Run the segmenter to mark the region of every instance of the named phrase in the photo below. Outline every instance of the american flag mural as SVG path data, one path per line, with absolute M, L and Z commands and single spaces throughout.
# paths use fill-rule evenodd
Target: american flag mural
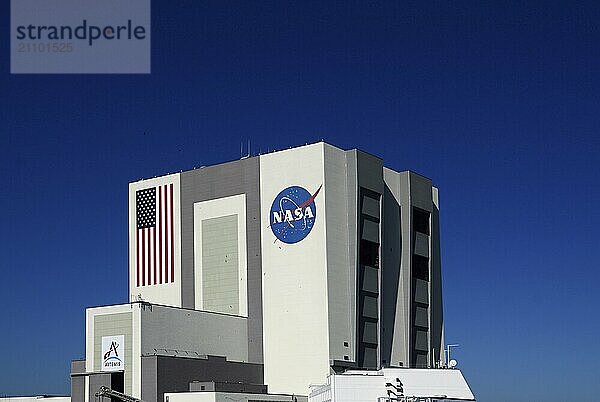
M 136 191 L 136 283 L 138 287 L 168 283 L 174 282 L 174 234 L 173 211 L 173 183 Z

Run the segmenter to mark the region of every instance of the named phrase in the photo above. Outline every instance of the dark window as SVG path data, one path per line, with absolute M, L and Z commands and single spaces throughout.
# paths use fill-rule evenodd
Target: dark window
M 412 265 L 413 277 L 424 280 L 429 281 L 429 262 L 428 258 L 417 255 L 412 255 Z
M 366 265 L 371 267 L 378 268 L 379 266 L 379 244 L 366 240 L 361 240 L 360 247 L 360 265 Z
M 413 227 L 414 231 L 429 235 L 430 234 L 429 225 L 429 212 L 417 208 L 413 208 Z
M 111 384 L 111 388 L 116 391 L 120 392 L 124 392 L 124 372 L 113 372 L 110 376 Z M 120 402 L 117 398 L 111 397 L 109 398 L 111 402 Z

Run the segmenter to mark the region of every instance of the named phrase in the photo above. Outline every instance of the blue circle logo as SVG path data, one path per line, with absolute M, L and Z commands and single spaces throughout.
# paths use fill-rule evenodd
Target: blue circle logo
M 314 225 L 317 213 L 315 199 L 321 189 L 322 184 L 313 195 L 303 187 L 297 186 L 292 186 L 283 190 L 277 195 L 272 204 L 270 212 L 270 227 L 276 239 L 288 244 L 293 244 L 299 242 L 308 236 Z

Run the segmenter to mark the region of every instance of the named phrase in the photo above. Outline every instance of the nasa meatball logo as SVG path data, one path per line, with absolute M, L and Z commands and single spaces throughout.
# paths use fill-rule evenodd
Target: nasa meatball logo
M 270 212 L 270 227 L 276 239 L 288 244 L 298 243 L 308 236 L 314 226 L 317 216 L 317 212 L 315 200 L 321 189 L 322 185 L 312 194 L 304 188 L 299 186 L 291 186 L 281 191 L 275 198 L 272 204 Z

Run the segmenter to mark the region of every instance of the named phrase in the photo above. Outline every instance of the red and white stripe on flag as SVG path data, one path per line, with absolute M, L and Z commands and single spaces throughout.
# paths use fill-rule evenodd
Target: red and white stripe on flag
M 173 183 L 136 191 L 136 283 L 138 287 L 142 286 L 157 285 L 174 282 L 175 277 L 174 260 L 174 218 L 173 195 Z

